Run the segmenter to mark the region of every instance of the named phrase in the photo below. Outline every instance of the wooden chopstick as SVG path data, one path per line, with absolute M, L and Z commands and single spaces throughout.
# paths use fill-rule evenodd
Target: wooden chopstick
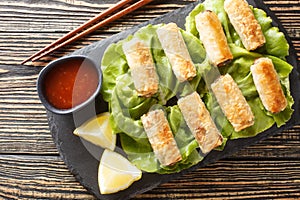
M 94 23 L 95 23 L 101 19 L 108 15 L 127 4 L 128 3 L 129 3 L 133 0 L 122 0 L 122 1 L 107 9 L 103 12 L 97 15 L 93 18 L 89 20 L 77 28 L 72 31 L 71 31 L 62 37 L 53 42 L 44 48 L 34 54 L 28 58 L 24 60 L 21 64 L 23 64 L 45 52 L 61 42 L 62 42 L 68 39 L 89 26 Z
M 129 3 L 133 1 L 131 0 L 123 0 L 118 3 L 112 7 L 106 10 L 90 20 L 85 23 L 79 27 L 60 38 L 52 43 L 31 56 L 23 61 L 21 64 L 24 64 L 29 61 L 32 60 L 33 62 L 39 59 L 60 48 L 77 40 L 90 33 L 111 22 L 116 20 L 125 15 L 149 3 L 154 0 L 140 0 L 133 4 L 114 14 L 94 25 L 89 28 L 87 28 L 87 27 L 98 21 L 108 15 L 124 6 Z M 83 31 L 81 30 L 85 29 L 86 27 L 87 29 Z

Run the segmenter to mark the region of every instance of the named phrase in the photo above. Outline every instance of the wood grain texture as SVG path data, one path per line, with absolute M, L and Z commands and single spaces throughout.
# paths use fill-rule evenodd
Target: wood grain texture
M 190 0 L 178 0 L 156 1 L 76 42 L 37 62 L 24 66 L 18 65 L 21 61 L 64 34 L 73 29 L 118 1 L 116 0 L 2 0 L 0 4 L 0 144 L 0 199 L 95 199 L 75 179 L 69 171 L 59 156 L 49 131 L 45 110 L 39 101 L 36 90 L 36 79 L 41 68 L 50 61 L 126 29 L 159 16 L 194 1 Z M 300 126 L 296 126 L 291 129 L 285 131 L 240 151 L 228 158 L 185 175 L 144 194 L 139 195 L 134 199 L 282 199 L 293 199 L 300 198 Z M 292 41 L 298 55 L 300 57 L 300 0 L 282 0 L 278 1 L 264 0 L 282 23 Z
M 58 156 L 32 156 L 24 155 L 26 156 L 12 155 L 0 155 L 0 175 L 1 179 L 0 188 L 0 197 L 4 197 L 6 199 L 30 199 L 34 198 L 39 199 L 87 199 L 94 197 L 87 192 L 86 192 L 82 186 L 76 181 L 74 177 L 69 175 L 69 172 L 65 165 Z
M 178 180 L 174 180 L 163 185 L 165 188 L 161 189 L 159 188 L 142 195 L 138 195 L 136 199 L 153 199 L 158 198 L 171 199 L 175 198 L 182 199 L 202 199 L 206 198 L 211 199 L 247 199 L 284 198 L 294 198 L 299 197 L 299 180 L 287 178 L 287 174 L 292 174 L 299 177 L 299 161 L 294 162 L 286 161 L 278 161 L 275 166 L 268 161 L 254 161 L 241 160 L 231 161 L 223 160 L 208 167 L 202 168 L 195 171 L 184 176 Z M 175 195 L 173 193 L 177 191 L 178 193 Z M 201 178 L 199 178 L 199 174 L 201 174 Z
M 294 198 L 299 197 L 300 193 L 299 185 L 300 183 L 300 160 L 280 160 L 275 163 L 273 161 L 259 160 L 252 161 L 240 159 L 226 159 L 216 163 L 187 174 L 178 179 L 166 183 L 155 189 L 144 194 L 138 195 L 133 199 L 217 199 L 276 198 Z M 57 156 L 32 156 L 2 155 L 0 158 L 0 176 L 3 180 L 0 184 L 0 196 L 12 199 L 26 199 L 30 198 L 43 199 L 94 199 L 94 197 L 85 190 L 69 173 L 64 163 Z
M 0 74 L 0 128 L 0 152 L 7 154 L 11 153 L 14 154 L 20 153 L 25 154 L 57 154 L 57 151 L 51 137 L 48 126 L 46 113 L 44 108 L 39 101 L 36 89 L 36 81 L 40 68 L 30 68 L 21 66 L 5 65 L 0 65 L 0 67 L 5 73 Z

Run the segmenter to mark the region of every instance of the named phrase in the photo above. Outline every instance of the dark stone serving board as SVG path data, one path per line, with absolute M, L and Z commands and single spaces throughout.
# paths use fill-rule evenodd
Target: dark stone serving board
M 105 200 L 119 199 L 123 200 L 152 189 L 156 187 L 162 183 L 167 182 L 197 168 L 205 166 L 218 160 L 233 154 L 239 150 L 277 133 L 289 128 L 300 123 L 300 111 L 299 107 L 300 93 L 299 68 L 296 54 L 291 42 L 282 26 L 275 16 L 261 0 L 247 0 L 252 6 L 263 9 L 273 20 L 273 25 L 278 27 L 285 34 L 290 46 L 290 54 L 287 58 L 288 61 L 294 68 L 290 76 L 291 90 L 292 95 L 295 101 L 294 108 L 295 111 L 290 120 L 283 126 L 278 129 L 275 125 L 266 131 L 259 134 L 255 137 L 244 139 L 230 140 L 223 151 L 213 151 L 206 156 L 199 164 L 181 172 L 175 174 L 163 175 L 147 173 L 143 173 L 142 179 L 134 183 L 127 189 L 114 194 L 106 195 L 101 195 L 99 191 L 97 178 L 99 161 L 103 150 L 73 135 L 73 130 L 86 120 L 95 115 L 102 112 L 107 111 L 107 104 L 103 102 L 100 95 L 93 104 L 81 111 L 72 115 L 59 115 L 48 112 L 48 119 L 51 133 L 62 158 L 71 172 L 82 185 L 89 191 L 94 194 L 97 198 Z M 73 53 L 73 54 L 86 55 L 94 59 L 97 63 L 101 63 L 102 56 L 107 46 L 113 43 L 125 38 L 147 24 L 157 24 L 162 23 L 175 22 L 179 27 L 184 28 L 185 18 L 189 13 L 200 1 L 199 1 L 155 19 L 115 35 L 109 38 L 92 44 Z

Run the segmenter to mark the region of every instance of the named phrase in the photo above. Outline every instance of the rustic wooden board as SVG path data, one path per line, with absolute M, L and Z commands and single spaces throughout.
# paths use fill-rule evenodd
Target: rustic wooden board
M 269 198 L 297 198 L 300 194 L 299 183 L 300 185 L 300 160 L 278 160 L 274 165 L 274 161 L 262 160 L 257 159 L 253 160 L 245 159 L 227 159 L 189 173 L 179 178 L 164 184 L 159 187 L 141 195 L 137 195 L 134 199 L 233 199 L 250 199 L 257 198 L 262 199 Z M 0 197 L 7 199 L 80 199 L 96 199 L 90 194 L 77 182 L 73 176 L 68 175 L 68 170 L 59 157 L 53 156 L 11 155 L 0 155 L 0 174 L 1 178 L 0 189 Z
M 0 21 L 1 25 L 0 38 L 0 63 L 11 64 L 19 64 L 20 62 L 67 32 L 75 28 L 90 18 L 112 5 L 116 0 L 109 0 L 105 1 L 99 0 L 95 1 L 83 0 L 53 0 L 49 1 L 41 0 L 33 2 L 26 0 L 4 0 L 0 2 Z M 156 1 L 121 19 L 107 26 L 85 38 L 59 51 L 54 55 L 44 58 L 41 62 L 33 63 L 34 66 L 42 66 L 47 65 L 48 61 L 72 52 L 85 46 L 93 42 L 101 40 L 111 35 L 127 29 L 133 26 L 149 20 L 193 2 L 193 0 L 169 0 L 165 1 Z M 272 11 L 274 11 L 292 39 L 298 52 L 300 48 L 299 17 L 299 0 L 291 0 L 293 1 L 283 0 L 277 1 L 265 0 L 264 3 L 269 6 Z
M 100 156 L 103 150 L 100 148 L 96 148 L 91 145 L 85 143 L 77 137 L 72 134 L 73 130 L 83 122 L 96 114 L 95 108 L 91 106 L 88 110 L 75 115 L 63 116 L 54 114 L 49 112 L 49 118 L 50 128 L 60 153 L 68 167 L 75 176 L 85 187 L 99 198 L 108 200 L 113 199 L 126 199 L 154 188 L 158 185 L 166 182 L 186 173 L 191 170 L 185 170 L 180 173 L 167 175 L 152 174 L 148 173 L 143 173 L 142 179 L 136 182 L 126 190 L 110 195 L 101 195 L 99 191 L 98 184 L 97 175 Z M 203 161 L 190 169 L 194 170 L 215 162 L 220 159 L 226 157 L 247 146 L 255 143 L 272 135 L 299 123 L 300 118 L 299 114 L 300 110 L 298 102 L 300 97 L 300 85 L 296 55 L 294 49 L 291 44 L 290 54 L 287 58 L 288 62 L 292 64 L 295 68 L 291 74 L 290 78 L 291 82 L 291 91 L 295 101 L 294 107 L 295 111 L 290 121 L 283 127 L 279 129 L 275 126 L 255 137 L 245 139 L 233 140 L 227 142 L 225 149 L 221 152 L 214 151 L 207 155 Z M 103 53 L 108 45 L 125 38 L 136 31 L 145 24 L 144 23 L 138 26 L 122 32 L 106 39 L 88 46 L 73 53 L 86 55 L 93 59 L 96 63 L 100 63 Z M 185 18 L 198 3 L 196 2 L 180 9 L 146 23 L 154 24 L 176 22 L 178 26 L 184 28 Z M 286 32 L 273 14 L 261 1 L 248 0 L 248 2 L 254 6 L 265 10 L 269 16 L 273 18 L 273 25 L 279 27 L 282 32 Z M 103 100 L 99 100 L 94 104 L 98 107 L 104 107 L 102 104 Z M 74 152 L 74 148 L 79 151 Z M 290 42 L 289 38 L 286 39 Z
M 37 75 L 41 68 L 53 59 L 63 56 L 97 41 L 102 40 L 114 34 L 188 4 L 193 0 L 176 0 L 156 1 L 120 20 L 47 57 L 36 63 L 29 63 L 29 67 L 18 65 L 21 61 L 56 39 L 79 25 L 117 1 L 116 0 L 2 0 L 0 4 L 0 144 L 0 199 L 95 199 L 75 179 L 59 156 L 49 131 L 45 110 L 38 100 L 35 85 Z M 240 151 L 228 158 L 190 173 L 143 194 L 139 195 L 134 199 L 277 199 L 300 199 L 299 185 L 300 177 L 299 171 L 300 151 L 300 126 L 294 127 Z M 288 33 L 296 50 L 297 55 L 300 56 L 300 9 L 299 0 L 266 0 L 264 1 L 276 15 Z M 209 180 L 210 176 L 214 180 Z

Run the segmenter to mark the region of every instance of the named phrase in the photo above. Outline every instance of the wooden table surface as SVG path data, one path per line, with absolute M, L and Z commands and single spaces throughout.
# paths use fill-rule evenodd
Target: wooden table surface
M 78 26 L 118 1 L 116 0 L 0 0 L 0 7 L 0 167 L 0 199 L 94 199 L 93 195 L 86 191 L 68 170 L 58 153 L 48 128 L 46 113 L 38 98 L 36 88 L 36 81 L 39 71 L 50 61 L 136 25 L 191 3 L 192 0 L 177 0 L 156 1 L 111 24 L 39 61 L 23 66 L 20 62 L 46 45 Z M 255 198 L 266 199 L 289 198 L 293 199 L 300 198 L 300 126 L 296 126 L 291 129 L 285 131 L 240 151 L 230 157 L 190 173 L 168 183 L 162 184 L 157 188 L 135 197 L 135 199 L 251 199 Z M 287 31 L 296 49 L 298 56 L 300 56 L 300 0 L 265 0 L 265 2 L 276 15 Z

